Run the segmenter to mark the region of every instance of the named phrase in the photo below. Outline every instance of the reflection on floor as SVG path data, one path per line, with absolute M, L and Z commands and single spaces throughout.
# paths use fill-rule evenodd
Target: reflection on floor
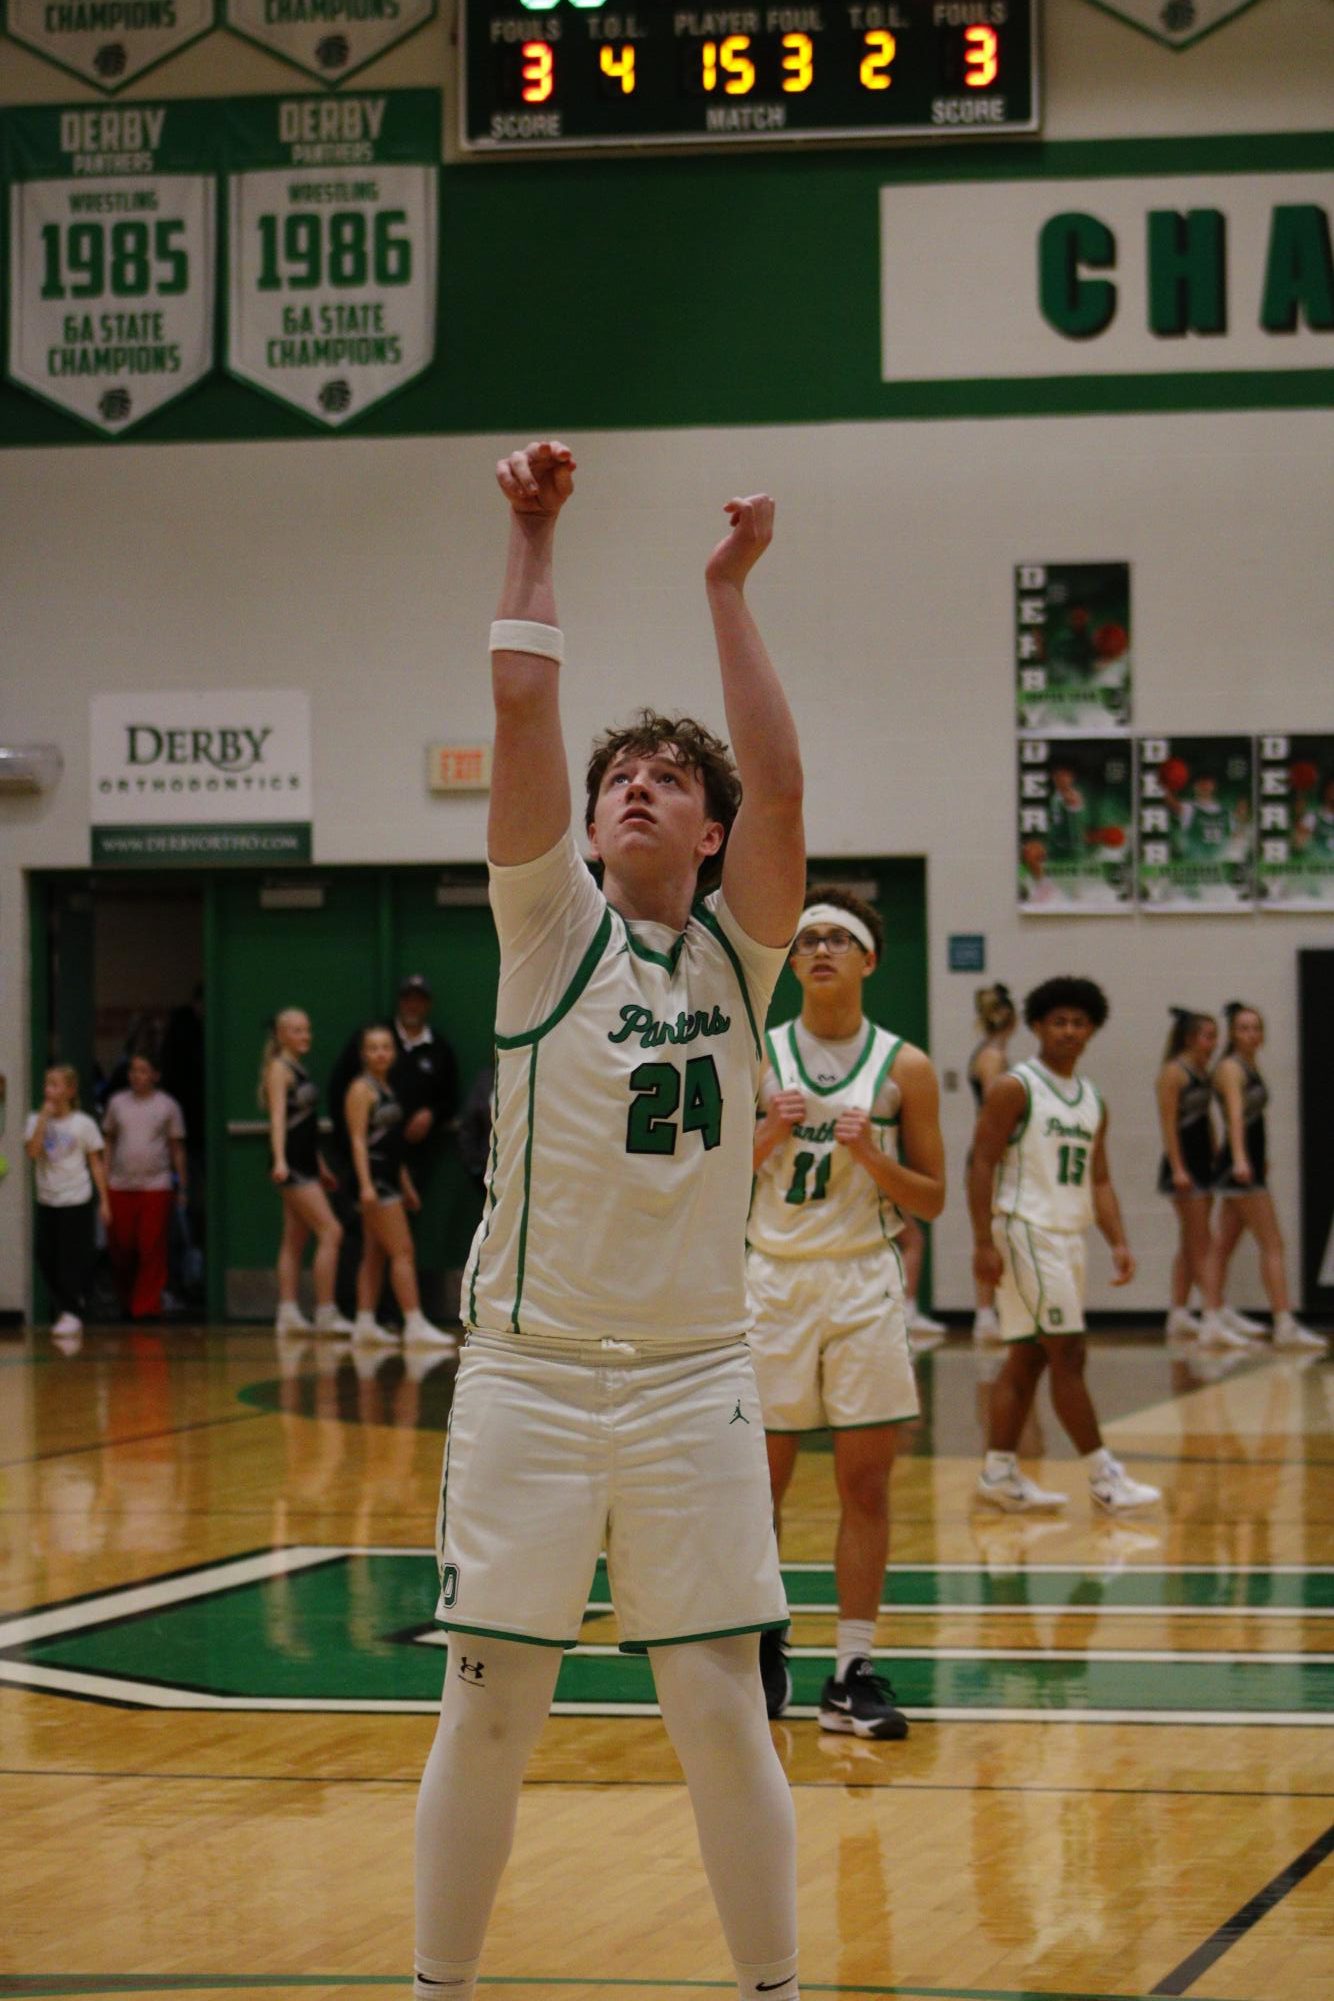
M 1059 1520 L 985 1516 L 972 1503 L 991 1353 L 955 1338 L 919 1362 L 924 1407 L 894 1478 L 894 1537 L 877 1649 L 913 1724 L 906 1743 L 878 1745 L 820 1733 L 812 1712 L 833 1639 L 836 1506 L 826 1440 L 802 1453 L 784 1521 L 796 1699 L 774 1732 L 799 1802 L 804 1980 L 812 1990 L 1001 1997 L 1186 1993 L 1219 2001 L 1326 2001 L 1334 1986 L 1330 1893 L 1334 1768 L 1334 1367 L 1273 1355 L 1203 1356 L 1132 1336 L 1094 1338 L 1090 1375 L 1111 1445 L 1165 1492 L 1161 1508 L 1112 1522 L 1096 1515 L 1044 1395 L 1024 1449 L 1039 1477 L 1072 1497 Z M 253 1986 L 400 1986 L 410 1956 L 410 1811 L 442 1671 L 430 1540 L 455 1361 L 246 1331 L 95 1329 L 64 1353 L 43 1336 L 0 1343 L 0 1810 L 24 1835 L 6 1866 L 0 1971 L 5 1993 Z M 728 1991 L 726 1955 L 703 1887 L 679 1769 L 656 1716 L 648 1664 L 619 1652 L 611 1584 L 600 1566 L 526 1790 L 517 1848 L 488 1943 L 486 1974 L 565 2001 Z

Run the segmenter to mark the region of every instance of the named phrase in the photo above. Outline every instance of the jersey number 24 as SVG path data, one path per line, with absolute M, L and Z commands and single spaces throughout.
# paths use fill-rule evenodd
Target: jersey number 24
M 680 1132 L 699 1132 L 706 1151 L 715 1147 L 721 1142 L 723 1098 L 714 1059 L 709 1055 L 688 1059 L 683 1074 L 670 1062 L 649 1062 L 638 1065 L 629 1078 L 634 1095 L 628 1112 L 626 1146 L 628 1153 L 674 1155 L 678 1136 L 677 1114 L 680 1110 Z

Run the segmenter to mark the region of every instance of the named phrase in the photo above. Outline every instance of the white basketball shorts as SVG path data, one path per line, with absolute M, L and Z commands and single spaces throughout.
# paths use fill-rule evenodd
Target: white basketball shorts
M 773 1528 L 762 1417 L 749 1352 L 743 1343 L 649 1361 L 580 1344 L 578 1360 L 526 1353 L 517 1342 L 471 1333 L 461 1359 L 447 1438 L 437 1533 L 441 1586 L 437 1617 L 447 1629 L 557 1646 L 572 1646 L 578 1638 L 598 1557 L 605 1546 L 622 1651 L 781 1627 L 788 1617 Z
M 749 1338 L 767 1431 L 791 1433 L 825 1428 L 848 1429 L 900 1422 L 917 1416 L 920 1408 L 907 1332 L 899 1255 L 892 1245 L 856 1256 L 777 1260 L 752 1249 L 747 1258 L 747 1282 L 754 1325 Z
M 993 1239 L 1001 1255 L 1004 1270 L 995 1297 L 1002 1340 L 1015 1341 L 1039 1335 L 1063 1335 L 1083 1333 L 1086 1260 L 1086 1242 L 1083 1232 L 1052 1232 L 1014 1216 L 993 1216 Z

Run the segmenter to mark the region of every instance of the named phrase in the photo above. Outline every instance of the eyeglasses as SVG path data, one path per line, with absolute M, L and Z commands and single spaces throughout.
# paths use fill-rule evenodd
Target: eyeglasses
M 796 936 L 791 949 L 791 956 L 813 957 L 822 946 L 832 956 L 842 956 L 855 946 L 859 949 L 864 949 L 850 933 L 840 928 L 834 928 L 827 931 L 804 930 Z

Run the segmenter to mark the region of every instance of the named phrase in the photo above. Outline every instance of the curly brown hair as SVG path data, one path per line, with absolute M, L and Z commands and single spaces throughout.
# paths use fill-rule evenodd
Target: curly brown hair
M 871 904 L 851 891 L 835 884 L 812 884 L 806 891 L 803 910 L 824 902 L 858 918 L 868 929 L 872 936 L 877 959 L 883 958 L 884 938 L 884 925 L 879 913 Z
M 725 838 L 718 852 L 705 860 L 698 873 L 699 889 L 712 888 L 720 878 L 727 840 L 741 801 L 741 785 L 729 749 L 723 740 L 690 716 L 668 716 L 646 707 L 626 726 L 605 731 L 595 739 L 586 772 L 586 827 L 592 824 L 603 780 L 610 766 L 623 756 L 647 756 L 669 747 L 683 767 L 701 776 L 709 818 L 722 824 Z

